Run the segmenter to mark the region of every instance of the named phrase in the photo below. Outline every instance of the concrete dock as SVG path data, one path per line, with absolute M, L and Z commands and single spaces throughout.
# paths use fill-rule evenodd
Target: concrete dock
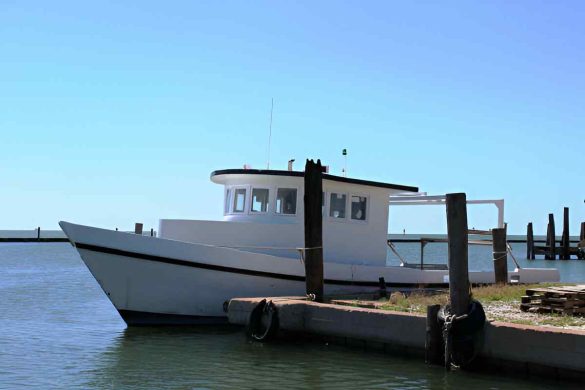
M 313 302 L 300 298 L 288 298 L 279 297 L 264 299 L 272 300 L 278 310 L 279 328 L 286 331 L 318 335 L 330 340 L 360 345 L 366 348 L 404 353 L 411 355 L 424 356 L 426 332 L 426 319 L 424 315 Z M 543 376 L 550 378 L 565 380 L 585 380 L 585 331 L 521 325 L 499 322 L 486 322 L 483 347 L 477 356 L 478 364 L 483 367 L 522 376 Z M 247 326 L 251 312 L 263 298 L 237 298 L 230 301 L 228 309 L 229 323 Z

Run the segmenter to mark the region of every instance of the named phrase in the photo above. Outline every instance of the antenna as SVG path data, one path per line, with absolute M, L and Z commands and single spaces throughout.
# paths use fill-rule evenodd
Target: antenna
M 268 148 L 267 165 L 267 169 L 270 169 L 270 159 L 271 139 L 271 134 L 272 124 L 273 112 L 274 100 L 275 99 L 271 98 L 271 107 L 270 118 L 269 131 Z

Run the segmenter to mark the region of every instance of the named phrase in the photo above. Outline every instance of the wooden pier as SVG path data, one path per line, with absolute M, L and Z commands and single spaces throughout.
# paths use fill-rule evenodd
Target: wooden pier
M 41 228 L 37 227 L 36 229 L 27 231 L 23 230 L 13 231 L 6 236 L 0 237 L 0 243 L 24 243 L 37 242 L 41 243 L 62 242 L 69 242 L 68 238 L 60 231 L 55 230 L 43 231 L 43 236 L 41 233 Z
M 547 234 L 545 245 L 536 245 L 534 239 L 532 222 L 528 223 L 527 228 L 527 259 L 534 260 L 537 255 L 543 255 L 546 260 L 553 260 L 557 259 L 564 260 L 569 260 L 573 256 L 579 259 L 585 259 L 585 222 L 581 223 L 580 237 L 576 246 L 571 246 L 572 241 L 570 240 L 569 223 L 569 208 L 565 207 L 563 211 L 563 229 L 561 239 L 557 240 L 555 232 L 555 227 L 554 214 L 550 213 L 548 217 Z
M 39 226 L 33 230 L 3 230 L 3 236 L 0 236 L 0 243 L 60 243 L 69 242 L 69 240 L 61 230 L 42 230 Z M 152 228 L 148 231 L 143 231 L 143 223 L 136 223 L 133 233 L 143 235 L 147 235 L 153 237 L 157 237 L 157 232 Z M 132 231 L 122 231 L 115 228 L 116 231 L 128 233 L 132 233 Z

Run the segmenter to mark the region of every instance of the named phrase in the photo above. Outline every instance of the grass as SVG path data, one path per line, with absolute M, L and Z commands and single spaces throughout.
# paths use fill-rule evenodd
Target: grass
M 568 284 L 548 283 L 529 285 L 490 285 L 473 288 L 472 293 L 473 298 L 481 302 L 486 310 L 488 319 L 527 325 L 542 325 L 562 327 L 585 327 L 585 318 L 558 314 L 545 314 L 525 313 L 520 311 L 519 306 L 521 296 L 525 295 L 526 289 L 547 287 Z M 448 292 L 431 293 L 421 290 L 412 292 L 407 295 L 399 292 L 392 293 L 389 298 L 384 298 L 378 301 L 376 305 L 379 309 L 415 313 L 426 313 L 426 306 L 436 304 L 445 305 L 449 302 Z
M 448 292 L 443 292 L 431 294 L 423 290 L 410 292 L 408 295 L 398 292 L 392 293 L 384 304 L 383 300 L 379 301 L 381 309 L 390 310 L 414 312 L 426 312 L 426 306 L 436 304 L 445 305 L 449 302 Z M 485 304 L 496 302 L 511 303 L 520 302 L 520 297 L 525 294 L 526 289 L 548 287 L 560 284 L 550 283 L 543 284 L 525 285 L 489 285 L 478 287 L 472 289 L 472 297 L 477 300 Z

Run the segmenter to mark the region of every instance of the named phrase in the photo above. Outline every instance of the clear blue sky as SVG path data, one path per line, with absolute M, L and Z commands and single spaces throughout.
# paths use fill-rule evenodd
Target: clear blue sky
M 100 226 L 130 228 L 136 220 L 155 227 L 159 218 L 220 219 L 222 189 L 208 180 L 211 170 L 240 166 L 265 167 L 271 97 L 275 99 L 271 167 L 285 169 L 287 160 L 295 157 L 299 168 L 307 157 L 320 158 L 338 174 L 342 166 L 341 149 L 349 149 L 349 176 L 417 186 L 432 194 L 465 191 L 469 198 L 506 198 L 506 217 L 512 233 L 524 233 L 527 221 L 534 221 L 536 233 L 544 233 L 548 212 L 555 212 L 560 227 L 563 205 L 571 208 L 572 232 L 578 235 L 578 223 L 585 220 L 585 2 L 547 2 L 528 1 L 442 2 L 341 1 L 267 2 L 120 2 L 2 1 L 0 17 L 0 229 L 56 228 L 59 219 Z M 444 232 L 444 208 L 408 208 L 391 211 L 391 232 Z M 488 228 L 496 226 L 495 208 L 484 206 L 469 209 L 469 226 Z

